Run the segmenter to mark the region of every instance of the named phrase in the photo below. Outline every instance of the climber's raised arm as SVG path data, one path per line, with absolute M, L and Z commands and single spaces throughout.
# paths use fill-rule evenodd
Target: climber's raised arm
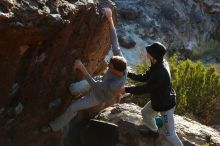
M 85 67 L 82 63 L 81 60 L 76 60 L 74 64 L 74 69 L 76 69 L 80 70 L 80 73 L 81 71 L 86 78 L 88 82 L 91 86 L 95 86 L 96 82 L 93 78 L 88 72 Z
M 110 38 L 112 47 L 112 51 L 114 56 L 123 56 L 122 52 L 121 51 L 119 46 L 118 39 L 116 31 L 113 20 L 112 15 L 112 10 L 109 8 L 104 8 L 106 18 L 107 18 L 110 25 Z

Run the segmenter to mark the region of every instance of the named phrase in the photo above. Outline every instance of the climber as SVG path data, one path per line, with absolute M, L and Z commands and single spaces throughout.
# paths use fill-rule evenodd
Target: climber
M 175 131 L 174 124 L 174 113 L 176 102 L 176 94 L 173 88 L 172 89 L 171 76 L 168 62 L 164 58 L 166 51 L 166 47 L 159 42 L 156 42 L 146 47 L 146 53 L 147 51 L 146 58 L 150 59 L 151 65 L 149 70 L 144 74 L 139 74 L 139 75 L 132 73 L 128 72 L 128 77 L 132 79 L 137 81 L 144 82 L 144 84 L 136 86 L 124 87 L 121 88 L 121 93 L 130 93 L 136 95 L 150 93 L 150 100 L 143 108 L 141 112 L 145 125 L 155 133 L 158 135 L 161 133 L 175 146 L 183 146 Z M 156 124 L 155 118 L 158 114 L 159 112 L 162 117 L 163 121 L 163 125 L 160 133 Z
M 82 95 L 83 97 L 72 103 L 70 105 L 63 114 L 62 114 L 54 120 L 49 123 L 49 125 L 41 127 L 41 131 L 44 132 L 53 131 L 57 131 L 63 128 L 72 119 L 77 115 L 77 111 L 85 109 L 106 103 L 111 103 L 114 99 L 119 97 L 119 90 L 125 83 L 127 75 L 127 61 L 123 56 L 118 43 L 118 40 L 112 16 L 112 12 L 110 8 L 104 8 L 104 13 L 110 25 L 110 37 L 112 48 L 113 55 L 110 60 L 108 64 L 108 69 L 103 76 L 98 76 L 94 78 L 89 74 L 84 66 L 80 60 L 76 60 L 74 64 L 74 68 L 79 70 L 87 78 L 84 80 L 70 84 L 69 91 L 70 89 L 71 94 L 75 96 Z

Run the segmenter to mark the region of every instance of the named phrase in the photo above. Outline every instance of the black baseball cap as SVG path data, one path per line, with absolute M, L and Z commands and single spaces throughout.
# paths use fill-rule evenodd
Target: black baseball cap
M 146 47 L 146 51 L 154 58 L 158 61 L 162 61 L 165 54 L 166 54 L 167 50 L 165 46 L 159 42 L 154 42 L 154 43 Z

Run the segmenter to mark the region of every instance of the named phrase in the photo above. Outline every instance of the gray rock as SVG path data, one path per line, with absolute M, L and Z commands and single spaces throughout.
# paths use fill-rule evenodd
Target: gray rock
M 96 117 L 96 119 L 103 120 L 109 122 L 116 123 L 119 127 L 119 141 L 117 145 L 127 146 L 131 145 L 133 146 L 154 145 L 154 141 L 161 146 L 162 145 L 169 146 L 168 142 L 166 140 L 163 136 L 161 136 L 157 139 L 151 137 L 147 137 L 140 134 L 138 129 L 142 128 L 143 122 L 141 114 L 141 108 L 133 103 L 129 104 L 125 103 L 123 104 L 117 104 L 111 107 L 105 109 L 99 113 Z M 188 118 L 175 115 L 175 127 L 178 135 L 182 141 L 184 145 L 185 146 L 202 145 L 206 143 L 206 139 L 208 135 L 211 140 L 211 145 L 216 145 L 216 146 L 220 144 L 220 132 L 210 127 L 208 127 L 192 120 Z
M 129 7 L 125 8 L 122 8 L 119 13 L 121 14 L 123 18 L 130 20 L 131 20 L 135 19 L 138 15 L 139 13 L 137 8 L 135 7 Z
M 135 47 L 136 43 L 130 36 L 120 36 L 118 37 L 119 43 L 122 47 L 129 49 L 130 48 L 131 48 Z
M 220 2 L 217 0 L 204 0 L 203 2 L 203 6 L 207 13 L 219 13 L 220 11 Z
M 164 17 L 168 20 L 174 22 L 179 19 L 180 16 L 179 15 L 177 11 L 171 7 L 169 6 L 165 6 L 161 8 L 160 17 L 159 15 L 158 19 L 161 19 L 161 17 Z
M 204 21 L 204 17 L 201 11 L 196 11 L 196 12 L 192 14 L 192 18 L 191 18 L 194 22 L 198 24 L 199 23 L 200 23 Z

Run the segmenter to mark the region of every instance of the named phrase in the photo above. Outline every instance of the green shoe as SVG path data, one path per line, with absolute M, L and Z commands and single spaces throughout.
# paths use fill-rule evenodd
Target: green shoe
M 46 126 L 42 126 L 40 129 L 41 132 L 44 133 L 48 133 L 52 131 L 52 128 L 48 125 L 44 125 Z
M 163 125 L 163 121 L 164 123 L 162 116 L 157 116 L 155 117 L 156 125 L 159 127 L 157 128 L 161 128 Z

